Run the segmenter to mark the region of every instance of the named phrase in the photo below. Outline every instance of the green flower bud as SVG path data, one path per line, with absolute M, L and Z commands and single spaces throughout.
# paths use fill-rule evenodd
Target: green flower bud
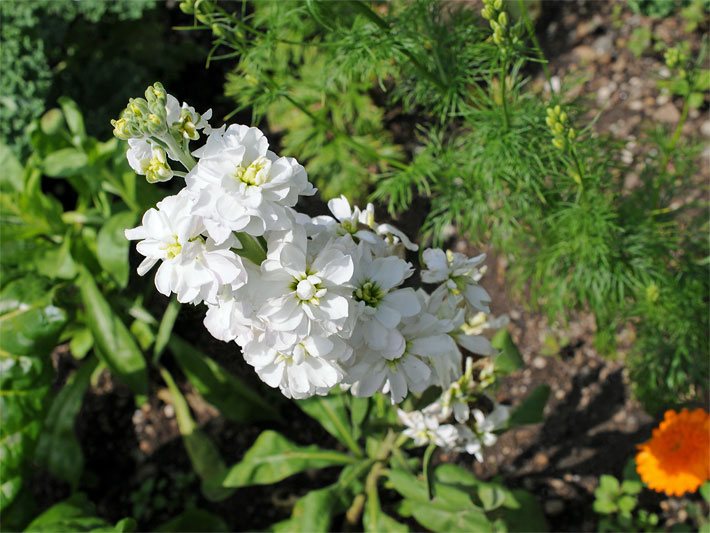
M 559 119 L 561 123 L 566 123 L 568 118 L 566 112 L 562 112 L 560 115 Z
M 194 0 L 184 0 L 180 3 L 179 7 L 182 12 L 186 14 L 190 15 L 194 13 Z
M 576 131 L 572 128 L 570 128 L 567 135 L 569 140 L 574 140 L 576 137 Z
M 492 14 L 492 13 L 489 7 L 487 6 L 485 6 L 481 11 L 481 15 L 484 19 L 488 20 L 491 18 Z
M 498 23 L 501 27 L 505 28 L 508 24 L 508 20 L 507 13 L 505 12 L 501 12 L 498 16 Z
M 552 141 L 553 146 L 561 150 L 563 150 L 565 146 L 564 140 L 563 140 L 559 138 L 554 138 Z
M 555 116 L 554 110 L 552 107 L 548 107 L 546 110 L 547 116 L 551 118 L 554 118 Z
M 133 137 L 132 136 L 129 131 L 127 119 L 123 118 L 119 118 L 118 120 L 111 120 L 111 124 L 114 128 L 113 132 L 114 136 L 122 140 L 127 140 Z
M 556 122 L 553 117 L 548 115 L 545 120 L 546 123 L 550 129 L 554 129 Z
M 500 11 L 503 7 L 503 0 L 494 0 L 493 3 L 493 7 L 496 9 L 494 10 Z
M 554 132 L 558 134 L 562 134 L 564 131 L 564 127 L 562 123 L 561 122 L 557 122 L 554 126 L 553 128 Z
M 562 111 L 560 105 L 556 105 L 554 108 L 554 111 L 555 115 L 559 117 L 561 115 Z

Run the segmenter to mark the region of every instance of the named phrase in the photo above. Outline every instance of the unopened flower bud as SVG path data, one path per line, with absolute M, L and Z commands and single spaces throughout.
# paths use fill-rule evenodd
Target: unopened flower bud
M 556 122 L 553 117 L 548 115 L 545 120 L 546 123 L 550 129 L 553 129 L 555 126 Z
M 493 5 L 494 9 L 500 11 L 503 7 L 503 0 L 494 0 Z
M 567 112 L 562 112 L 560 115 L 559 119 L 561 123 L 566 123 L 568 117 L 566 113 Z
M 576 137 L 576 131 L 572 128 L 570 128 L 568 132 L 568 139 L 570 140 L 574 140 Z
M 559 138 L 554 138 L 552 141 L 553 146 L 561 150 L 563 150 L 565 146 L 565 144 L 563 140 Z
M 508 20 L 507 13 L 503 11 L 498 16 L 498 23 L 501 27 L 505 28 L 508 24 Z

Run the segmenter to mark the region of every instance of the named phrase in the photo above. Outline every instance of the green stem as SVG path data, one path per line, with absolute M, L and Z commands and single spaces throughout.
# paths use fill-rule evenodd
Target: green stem
M 366 529 L 371 529 L 375 528 L 378 521 L 377 518 L 381 512 L 378 490 L 378 481 L 383 472 L 384 466 L 382 462 L 377 462 L 370 471 L 365 482 L 365 491 L 367 496 L 366 515 L 365 523 L 370 527 Z
M 554 97 L 555 93 L 551 80 L 551 74 L 548 66 L 548 62 L 543 52 L 536 34 L 535 29 L 529 16 L 527 6 L 524 0 L 518 0 L 518 4 L 526 30 L 532 43 L 536 54 L 542 66 L 543 71 L 551 93 Z
M 170 339 L 174 325 L 180 311 L 181 306 L 174 295 L 165 310 L 159 326 L 154 346 L 153 355 L 152 360 L 153 364 L 157 364 Z
M 257 266 L 260 266 L 262 262 L 266 259 L 266 250 L 258 239 L 244 232 L 237 232 L 236 235 L 242 247 L 242 248 L 236 250 L 237 254 L 249 260 Z
M 401 53 L 410 61 L 417 71 L 441 89 L 446 89 L 445 83 L 435 76 L 419 62 L 419 61 L 412 53 L 405 49 L 400 48 Z M 354 0 L 351 3 L 358 11 L 381 28 L 387 31 L 391 29 L 390 24 L 382 18 L 367 5 L 360 0 Z
M 507 89 L 506 85 L 507 69 L 508 64 L 507 60 L 502 62 L 501 67 L 501 71 L 500 75 L 501 79 L 501 95 L 502 107 L 503 111 L 504 123 L 506 131 L 510 129 L 510 122 L 508 110 L 507 105 Z
M 189 152 L 189 150 L 185 150 L 178 144 L 170 133 L 167 133 L 162 139 L 168 147 L 172 155 L 175 156 L 186 169 L 188 171 L 192 170 L 196 164 L 196 161 Z
M 680 138 L 684 126 L 687 120 L 690 108 L 689 101 L 691 100 L 686 96 L 679 120 L 677 124 L 668 146 L 661 166 L 661 170 L 664 174 L 670 161 L 672 152 L 673 152 Z

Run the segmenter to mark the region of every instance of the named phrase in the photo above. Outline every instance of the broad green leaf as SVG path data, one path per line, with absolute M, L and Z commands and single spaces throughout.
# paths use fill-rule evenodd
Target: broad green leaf
M 437 466 L 435 476 L 438 485 L 446 485 L 463 491 L 477 498 L 487 510 L 493 507 L 494 501 L 497 507 L 501 506 L 514 510 L 520 507 L 512 492 L 502 485 L 494 481 L 482 481 L 475 477 L 472 472 L 468 471 L 457 465 L 447 463 Z
M 70 341 L 69 346 L 72 356 L 76 359 L 83 359 L 93 346 L 93 339 L 91 332 L 88 328 L 83 327 L 75 331 Z
M 494 516 L 501 516 L 506 525 L 508 532 L 513 533 L 518 532 L 523 533 L 549 531 L 549 527 L 546 520 L 545 515 L 539 503 L 533 494 L 521 489 L 514 489 L 511 494 L 516 503 L 516 508 L 502 507 L 495 511 Z
M 623 513 L 631 513 L 636 506 L 637 502 L 637 498 L 635 496 L 627 495 L 622 495 L 617 501 L 617 505 L 619 509 Z
M 478 496 L 482 504 L 485 511 L 491 511 L 500 507 L 505 503 L 506 497 L 506 492 L 504 488 L 496 484 L 488 483 L 480 486 L 478 490 Z
M 512 338 L 507 330 L 499 330 L 494 336 L 491 341 L 492 346 L 501 352 L 494 358 L 494 367 L 496 371 L 504 375 L 509 374 L 523 367 L 524 363 L 519 351 Z
M 63 148 L 47 155 L 43 162 L 44 173 L 48 176 L 53 177 L 70 177 L 81 173 L 88 163 L 87 155 L 82 151 L 75 148 Z
M 60 246 L 51 248 L 38 259 L 37 266 L 37 271 L 41 274 L 49 278 L 55 279 L 63 279 L 67 280 L 72 279 L 76 276 L 77 272 L 76 264 L 71 255 L 71 236 L 67 232 Z
M 0 513 L 4 513 L 23 487 L 26 469 L 38 436 L 45 407 L 45 398 L 51 386 L 53 375 L 49 354 L 54 347 L 66 322 L 66 313 L 49 302 L 48 286 L 37 276 L 23 278 L 9 283 L 0 293 L 0 473 Z
M 129 241 L 125 238 L 124 230 L 132 226 L 136 219 L 136 213 L 129 211 L 125 211 L 116 214 L 109 218 L 99 231 L 97 238 L 98 251 L 97 256 L 100 265 L 122 288 L 126 287 L 129 277 Z
M 43 133 L 50 136 L 58 133 L 64 125 L 64 117 L 61 110 L 55 108 L 47 111 L 40 119 L 40 127 Z
M 7 192 L 23 190 L 23 167 L 10 148 L 0 141 L 0 168 L 3 170 L 0 173 L 0 191 Z
M 156 531 L 165 533 L 174 532 L 196 531 L 205 532 L 227 532 L 231 530 L 221 517 L 207 511 L 197 508 L 187 509 L 187 510 L 156 528 Z
M 467 493 L 443 484 L 437 484 L 435 497 L 430 501 L 424 481 L 418 479 L 411 474 L 402 470 L 390 470 L 388 477 L 395 490 L 412 502 L 409 508 L 417 522 L 426 528 L 436 531 L 492 531 L 492 526 L 482 509 L 474 504 Z
M 74 430 L 75 420 L 83 402 L 83 398 L 86 390 L 89 385 L 91 376 L 97 366 L 97 360 L 93 357 L 83 364 L 56 396 L 52 402 L 44 422 L 43 429 L 36 448 L 35 457 L 52 475 L 69 483 L 75 489 L 83 472 L 84 460 L 82 451 Z
M 86 135 L 83 117 L 76 103 L 68 97 L 63 96 L 58 98 L 58 101 L 64 114 L 65 119 L 71 133 L 76 136 L 81 140 L 86 136 Z
M 254 444 L 246 453 L 241 461 L 229 469 L 223 483 L 227 487 L 241 487 L 253 485 L 261 485 L 274 483 L 308 469 L 318 469 L 330 466 L 351 464 L 357 460 L 340 452 L 322 449 L 314 445 L 306 446 L 298 446 L 276 432 L 268 430 L 261 433 Z
M 276 409 L 261 396 L 210 358 L 179 337 L 173 334 L 168 342 L 168 346 L 178 364 L 197 391 L 210 403 L 219 409 L 223 416 L 233 421 L 242 422 L 260 420 L 274 420 L 280 418 Z
M 85 270 L 80 274 L 78 284 L 84 305 L 87 325 L 91 331 L 95 344 L 98 349 L 98 354 L 113 373 L 137 394 L 146 394 L 148 385 L 146 364 L 142 354 L 134 339 L 125 325 L 114 312 L 109 304 L 99 290 L 89 272 Z
M 593 504 L 593 508 L 596 513 L 603 514 L 609 514 L 613 513 L 617 511 L 617 507 L 614 501 L 603 498 L 596 498 Z
M 370 398 L 362 398 L 350 395 L 349 399 L 350 415 L 350 419 L 352 430 L 352 435 L 355 440 L 359 439 L 362 434 L 362 427 L 370 410 Z
M 311 491 L 297 501 L 292 512 L 289 531 L 300 533 L 316 533 L 320 532 L 327 533 L 330 529 L 333 515 L 344 511 L 347 507 L 342 499 L 337 486 L 330 486 L 320 489 Z
M 97 516 L 94 504 L 82 493 L 75 493 L 69 498 L 52 506 L 39 516 L 33 520 L 25 530 L 27 532 L 44 532 L 51 533 L 71 531 L 76 532 L 102 531 L 109 532 L 126 532 L 135 531 L 135 521 L 131 519 L 123 519 L 113 526 Z
M 327 396 L 314 396 L 310 398 L 298 401 L 297 405 L 307 414 L 318 421 L 326 431 L 335 437 L 357 455 L 362 455 L 362 451 L 354 438 L 349 418 L 344 401 L 344 394 L 332 393 Z
M 540 385 L 533 390 L 527 397 L 512 413 L 509 422 L 510 427 L 514 427 L 522 425 L 539 423 L 543 421 L 544 417 L 544 409 L 548 400 L 551 388 L 547 385 Z
M 187 402 L 167 370 L 161 368 L 161 374 L 170 391 L 180 432 L 187 452 L 195 471 L 201 479 L 201 488 L 204 495 L 210 501 L 220 501 L 230 496 L 234 491 L 226 489 L 220 485 L 227 469 L 219 451 L 211 440 L 197 426 L 193 419 Z

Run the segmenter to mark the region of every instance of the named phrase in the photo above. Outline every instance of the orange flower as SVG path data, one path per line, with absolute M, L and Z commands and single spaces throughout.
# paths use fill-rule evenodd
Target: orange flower
M 710 416 L 702 409 L 698 408 L 691 412 L 684 408 L 680 413 L 668 409 L 660 426 L 653 430 L 652 439 L 638 446 L 639 452 L 636 457 L 637 470 L 641 478 L 649 488 L 659 492 L 664 492 L 670 496 L 680 496 L 687 492 L 695 492 L 701 484 L 710 478 Z

